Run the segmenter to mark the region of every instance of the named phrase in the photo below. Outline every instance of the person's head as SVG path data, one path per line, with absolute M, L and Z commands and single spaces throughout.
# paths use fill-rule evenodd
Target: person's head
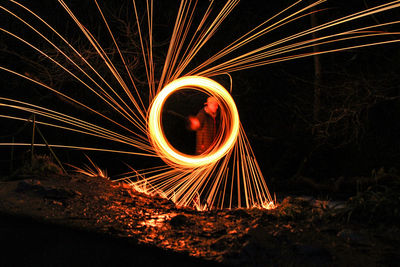
M 217 99 L 214 97 L 209 97 L 208 96 L 207 101 L 205 104 L 210 112 L 212 113 L 216 113 L 218 109 L 219 106 L 218 103 Z

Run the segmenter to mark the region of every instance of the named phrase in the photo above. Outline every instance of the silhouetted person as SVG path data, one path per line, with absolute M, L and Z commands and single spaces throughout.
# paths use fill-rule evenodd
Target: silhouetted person
M 216 98 L 212 97 L 208 97 L 204 108 L 200 110 L 196 116 L 189 116 L 189 129 L 197 132 L 196 135 L 196 154 L 199 155 L 207 151 L 215 140 L 218 130 L 217 113 L 219 106 Z

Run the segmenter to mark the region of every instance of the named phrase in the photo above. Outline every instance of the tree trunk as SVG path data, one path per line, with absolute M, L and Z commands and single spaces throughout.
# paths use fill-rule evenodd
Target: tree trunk
M 313 57 L 314 61 L 314 98 L 313 117 L 314 123 L 319 122 L 321 103 L 321 89 L 320 85 L 321 79 L 321 69 L 320 56 L 317 54 Z M 311 15 L 311 27 L 313 27 L 317 26 L 317 21 L 316 14 L 314 13 L 312 14 Z M 318 53 L 320 50 L 318 45 L 314 45 L 316 46 L 313 46 L 313 51 L 314 53 Z M 317 34 L 315 32 L 311 35 L 313 39 L 317 38 Z

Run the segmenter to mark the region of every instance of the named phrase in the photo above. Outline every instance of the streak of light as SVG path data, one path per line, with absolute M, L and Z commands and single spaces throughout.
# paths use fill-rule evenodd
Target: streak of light
M 324 35 L 324 30 L 333 30 L 339 25 L 352 23 L 360 19 L 400 7 L 400 0 L 390 2 L 331 21 L 286 37 L 230 58 L 233 53 L 270 33 L 324 9 L 312 10 L 326 0 L 320 0 L 307 3 L 302 0 L 297 1 L 255 27 L 227 46 L 192 69 L 188 68 L 200 51 L 216 33 L 222 24 L 238 4 L 239 0 L 227 0 L 220 10 L 214 10 L 215 1 L 211 1 L 204 13 L 198 12 L 198 0 L 181 1 L 160 78 L 157 85 L 153 57 L 153 29 L 154 5 L 153 0 L 146 0 L 146 12 L 143 21 L 133 0 L 133 5 L 149 92 L 148 107 L 143 100 L 122 52 L 105 15 L 96 0 L 96 7 L 127 73 L 132 87 L 127 84 L 99 42 L 74 14 L 63 0 L 57 0 L 88 41 L 120 87 L 115 88 L 60 34 L 42 18 L 17 1 L 8 0 L 32 15 L 55 34 L 69 49 L 58 46 L 32 25 L 0 4 L 1 9 L 34 32 L 76 68 L 74 72 L 21 36 L 1 28 L 1 32 L 28 46 L 67 73 L 123 118 L 125 122 L 118 122 L 60 91 L 9 68 L 0 66 L 0 70 L 6 71 L 47 89 L 51 92 L 65 98 L 117 126 L 116 131 L 40 106 L 2 97 L 0 99 L 2 109 L 22 111 L 39 115 L 38 124 L 70 131 L 124 144 L 139 150 L 135 152 L 67 145 L 51 145 L 51 147 L 120 153 L 163 159 L 165 165 L 142 169 L 130 167 L 131 171 L 117 179 L 126 182 L 142 192 L 152 194 L 159 194 L 173 201 L 179 206 L 193 206 L 199 210 L 208 210 L 217 208 L 254 207 L 271 209 L 275 205 L 240 121 L 234 100 L 222 86 L 206 77 L 228 74 L 232 72 L 315 55 L 342 51 L 351 49 L 399 42 L 398 32 L 378 31 L 379 27 L 397 25 L 400 21 L 393 21 Z M 221 109 L 222 132 L 211 149 L 203 155 L 195 156 L 183 154 L 170 145 L 163 132 L 161 121 L 161 113 L 165 102 L 171 94 L 182 89 L 201 91 L 218 99 Z M 1 118 L 28 121 L 20 116 L 0 114 Z M 24 143 L 1 143 L 0 146 L 31 146 Z M 309 48 L 319 45 L 323 49 L 318 52 L 308 52 Z M 201 16 L 198 25 L 194 23 L 195 16 Z M 318 33 L 320 37 L 308 39 L 314 33 Z M 78 56 L 78 60 L 73 60 L 71 52 Z M 332 44 L 337 46 L 332 48 L 325 47 Z M 146 32 L 149 40 L 144 40 Z M 34 144 L 41 147 L 46 144 Z M 349 44 L 354 41 L 361 43 Z M 146 23 L 147 29 L 142 29 Z M 120 132 L 127 131 L 129 135 Z
M 103 170 L 97 165 L 86 155 L 85 155 L 88 160 L 89 160 L 90 164 L 90 165 L 85 164 L 83 168 L 78 167 L 68 164 L 69 166 L 73 168 L 75 172 L 91 177 L 99 177 L 107 179 L 109 179 L 108 175 L 106 170 Z
M 225 155 L 232 148 L 235 143 L 239 129 L 239 115 L 235 103 L 229 93 L 221 85 L 210 79 L 196 76 L 189 76 L 177 79 L 165 86 L 155 98 L 151 106 L 149 114 L 149 124 L 148 126 L 150 139 L 157 152 L 168 163 L 178 164 L 182 167 L 192 168 L 207 165 L 218 160 Z M 219 140 L 217 145 L 212 150 L 212 152 L 206 155 L 194 156 L 187 155 L 180 152 L 171 145 L 166 138 L 163 131 L 161 121 L 161 115 L 164 104 L 168 97 L 177 91 L 187 88 L 193 88 L 193 87 L 216 97 L 222 110 L 224 108 L 223 113 L 228 115 L 229 117 L 221 120 L 221 129 L 231 129 L 225 140 Z
M 109 94 L 86 72 L 75 62 L 63 51 L 41 33 L 32 26 L 27 22 L 12 12 L 0 5 L 0 8 L 7 12 L 16 18 L 31 29 L 52 46 L 87 77 L 100 89 L 101 93 L 105 95 L 107 99 L 114 103 L 117 106 L 115 106 L 106 100 L 101 95 L 66 68 L 42 51 L 30 43 L 24 40 L 18 36 L 7 31 L 3 29 L 0 29 L 5 32 L 29 46 L 56 64 L 63 69 L 73 77 L 83 84 L 91 91 L 97 95 L 103 101 L 119 112 L 120 114 L 128 119 L 128 120 L 133 118 L 117 103 L 117 101 Z M 89 66 L 92 71 L 97 75 L 120 100 L 129 108 L 126 104 L 121 98 L 112 88 L 92 66 L 85 60 L 83 56 L 52 27 L 36 14 L 19 3 L 12 0 L 10 1 L 17 4 L 21 7 L 28 11 L 37 18 L 53 32 L 59 37 L 74 51 L 85 64 Z M 140 124 L 134 118 L 132 123 L 136 124 L 140 129 Z M 136 118 L 138 116 L 130 109 L 129 109 L 133 114 Z M 117 109 L 117 107 L 121 109 L 122 112 Z
M 152 151 L 151 147 L 147 147 L 145 143 L 137 139 L 130 138 L 94 124 L 89 123 L 85 121 L 48 109 L 20 101 L 4 98 L 0 98 L 0 106 L 20 110 L 25 111 L 29 113 L 33 113 L 39 115 L 77 127 L 88 131 L 103 138 L 124 143 L 140 148 L 144 150 Z M 12 105 L 2 101 L 8 101 L 13 103 Z M 74 131 L 76 129 L 68 128 Z
M 74 149 L 78 150 L 87 151 L 110 152 L 110 153 L 125 154 L 134 155 L 150 157 L 157 157 L 156 155 L 145 153 L 141 153 L 130 151 L 115 150 L 103 148 L 88 147 L 80 146 L 65 145 L 49 144 L 48 146 L 52 148 Z M 6 143 L 0 143 L 0 146 L 28 146 L 28 147 L 32 145 L 31 143 L 8 143 L 4 142 Z M 48 144 L 35 143 L 34 146 L 37 147 L 46 147 L 47 145 Z
M 353 38 L 360 38 L 374 36 L 364 34 L 363 30 L 399 23 L 399 21 L 395 21 L 351 30 L 321 37 L 316 39 L 311 39 L 305 42 L 301 42 L 271 51 L 272 48 L 306 36 L 310 36 L 311 34 L 335 27 L 342 24 L 353 22 L 369 16 L 391 10 L 400 7 L 400 0 L 387 3 L 337 19 L 292 35 L 248 52 L 230 60 L 226 60 L 222 63 L 212 67 L 205 68 L 217 60 L 231 53 L 246 44 L 258 38 L 268 32 L 275 30 L 288 23 L 302 17 L 292 18 L 294 14 L 298 14 L 317 5 L 325 1 L 318 1 L 297 12 L 294 13 L 277 22 L 258 31 L 247 38 L 248 32 L 243 36 L 213 56 L 212 56 L 193 70 L 189 71 L 186 75 L 199 75 L 209 77 L 219 75 L 225 72 L 230 72 L 237 71 L 300 58 L 319 54 L 323 54 L 376 45 L 380 45 L 399 42 L 399 40 L 393 40 L 374 42 L 367 41 L 365 44 L 349 46 L 335 49 L 331 49 L 317 53 L 308 53 L 296 54 L 274 59 L 267 59 L 273 56 L 285 53 L 297 51 L 305 48 L 326 44 L 325 42 L 319 43 L 315 41 L 331 38 L 335 38 L 347 34 L 360 34 L 357 37 L 339 38 L 329 41 L 329 43 L 349 40 Z M 381 33 L 382 36 L 393 36 L 399 34 L 396 32 L 391 32 L 387 33 Z M 285 49 L 297 46 L 297 49 L 287 50 Z M 300 46 L 308 43 L 313 43 L 308 46 Z M 280 53 L 272 53 L 272 51 L 279 51 Z M 262 24 L 253 29 L 254 30 L 262 25 Z M 204 71 L 200 71 L 203 67 Z

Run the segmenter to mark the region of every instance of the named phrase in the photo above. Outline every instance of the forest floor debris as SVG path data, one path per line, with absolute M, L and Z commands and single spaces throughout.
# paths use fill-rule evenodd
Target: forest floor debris
M 126 184 L 112 181 L 98 177 L 88 177 L 81 175 L 49 175 L 45 177 L 36 175 L 27 175 L 0 182 L 0 212 L 11 216 L 22 216 L 40 222 L 113 237 L 118 239 L 131 240 L 137 244 L 179 253 L 218 264 L 233 266 L 280 266 L 295 265 L 318 266 L 341 266 L 348 265 L 359 266 L 388 265 L 392 262 L 398 262 L 400 256 L 397 250 L 400 245 L 400 228 L 394 221 L 399 218 L 398 202 L 399 194 L 394 193 L 387 188 L 370 189 L 342 202 L 326 201 L 305 197 L 285 197 L 275 210 L 247 209 L 217 210 L 199 212 L 194 209 L 177 207 L 170 201 L 158 196 L 150 196 L 137 192 Z

